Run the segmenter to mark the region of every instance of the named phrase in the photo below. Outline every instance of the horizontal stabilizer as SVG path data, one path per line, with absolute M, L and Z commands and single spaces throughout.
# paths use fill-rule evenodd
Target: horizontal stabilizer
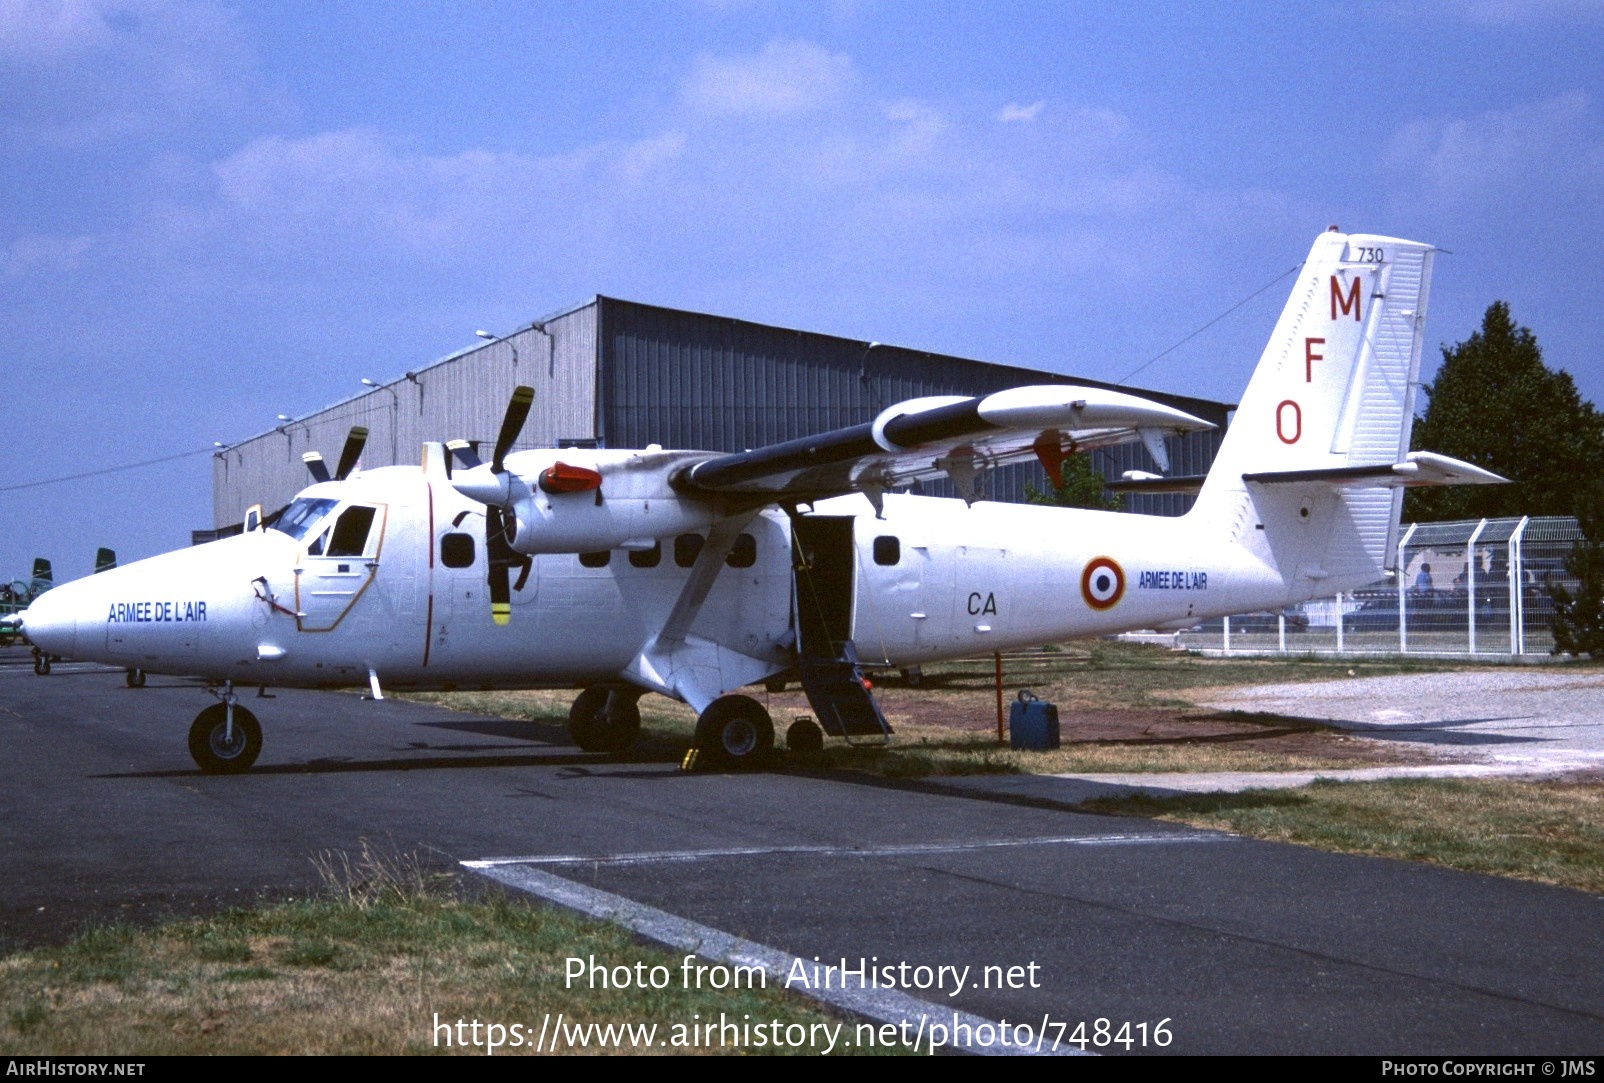
M 1207 475 L 1176 475 L 1172 476 L 1128 477 L 1119 481 L 1108 483 L 1105 487 L 1107 491 L 1115 493 L 1140 494 L 1172 494 L 1195 495 L 1200 491 Z
M 1383 488 L 1499 484 L 1508 483 L 1509 479 L 1460 460 L 1429 452 L 1409 452 L 1401 463 L 1311 470 L 1277 471 L 1243 474 L 1244 481 L 1259 484 L 1321 483 L 1348 488 Z

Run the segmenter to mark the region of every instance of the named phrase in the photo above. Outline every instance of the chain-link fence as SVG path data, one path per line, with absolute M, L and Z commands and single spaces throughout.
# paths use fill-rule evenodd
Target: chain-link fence
M 1232 653 L 1400 653 L 1482 655 L 1548 654 L 1552 649 L 1553 585 L 1576 586 L 1565 566 L 1567 556 L 1583 535 L 1572 517 L 1525 517 L 1516 519 L 1406 524 L 1399 535 L 1397 574 L 1356 590 L 1271 612 L 1246 614 L 1210 621 L 1179 636 L 1181 646 Z

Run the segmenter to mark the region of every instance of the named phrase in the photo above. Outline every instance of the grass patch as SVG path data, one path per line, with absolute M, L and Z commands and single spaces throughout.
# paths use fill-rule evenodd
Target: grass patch
M 1161 798 L 1142 796 L 1094 799 L 1082 806 L 1090 811 L 1164 819 L 1273 841 L 1298 843 L 1334 851 L 1399 858 L 1471 871 L 1533 880 L 1604 893 L 1604 789 L 1597 782 L 1409 779 L 1358 783 L 1322 781 L 1294 790 L 1267 790 Z
M 0 1055 L 374 1054 L 483 1053 L 483 1049 L 437 1044 L 436 1020 L 522 1025 L 531 1040 L 545 1018 L 562 1013 L 565 1025 L 658 1024 L 651 1039 L 621 1042 L 621 1050 L 660 1053 L 721 1051 L 674 1048 L 674 1025 L 727 1017 L 835 1026 L 840 1021 L 806 1000 L 774 990 L 701 991 L 679 987 L 681 955 L 643 946 L 615 927 L 500 898 L 472 902 L 458 898 L 434 877 L 423 891 L 335 883 L 328 897 L 139 930 L 120 926 L 93 930 L 64 946 L 0 957 L 0 1002 L 11 1006 L 0 1020 Z M 674 979 L 666 990 L 594 990 L 565 982 L 565 960 L 571 956 L 617 965 L 666 965 Z M 390 863 L 406 883 L 413 866 L 405 859 Z M 589 1052 L 613 1051 L 592 1039 Z M 348 867 L 363 868 L 360 854 Z
M 994 732 L 955 732 L 951 729 L 905 724 L 899 725 L 896 741 L 889 746 L 850 746 L 832 743 L 814 762 L 826 768 L 867 771 L 887 777 L 912 778 L 985 774 L 1052 774 L 1302 770 L 1334 769 L 1355 766 L 1354 758 L 1339 753 L 1355 739 L 1328 727 L 1269 715 L 1201 715 L 1194 721 L 1198 733 L 1188 736 L 1185 720 L 1169 728 L 1183 732 L 1161 737 L 1079 740 L 1066 735 L 1059 750 L 1018 752 L 998 743 Z M 1327 741 L 1332 751 L 1280 752 L 1254 745 L 1287 737 L 1302 737 L 1317 745 Z M 1229 717 L 1231 732 L 1222 732 L 1221 717 Z

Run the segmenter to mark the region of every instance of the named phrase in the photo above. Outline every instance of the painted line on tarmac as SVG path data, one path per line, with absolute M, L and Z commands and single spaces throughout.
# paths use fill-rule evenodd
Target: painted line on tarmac
M 762 969 L 776 988 L 787 989 L 786 978 L 793 973 L 814 974 L 817 963 L 604 891 L 525 866 L 500 862 L 465 861 L 461 864 L 493 880 L 588 917 L 612 922 L 670 949 L 727 965 Z M 1056 1024 L 1045 1018 L 1038 1024 L 1007 1024 L 1006 1028 L 991 1020 L 924 1001 L 892 988 L 818 988 L 806 987 L 790 991 L 854 1015 L 895 1027 L 899 1042 L 934 1054 L 936 1048 L 979 1055 L 1025 1055 L 1070 1056 L 1095 1055 L 1047 1035 Z M 1022 1044 L 1002 1044 L 1001 1035 L 1007 1030 L 1030 1039 Z M 934 1045 L 939 1031 L 943 1045 Z
M 505 865 L 541 865 L 586 864 L 627 865 L 694 861 L 730 857 L 773 856 L 795 856 L 892 857 L 965 852 L 1001 848 L 1047 845 L 1113 846 L 1235 842 L 1241 837 L 1220 832 L 1176 832 L 1086 836 L 1066 836 L 882 846 L 845 846 L 811 845 L 718 848 L 603 854 L 568 854 L 495 857 L 461 862 L 464 866 L 479 871 Z

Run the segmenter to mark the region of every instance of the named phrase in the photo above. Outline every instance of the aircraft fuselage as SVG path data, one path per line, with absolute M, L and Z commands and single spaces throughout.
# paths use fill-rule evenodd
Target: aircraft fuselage
M 697 532 L 661 539 L 653 548 L 534 556 L 513 597 L 509 624 L 493 624 L 487 598 L 483 507 L 412 468 L 386 468 L 304 490 L 299 500 L 327 500 L 322 525 L 362 508 L 367 533 L 343 541 L 332 527 L 297 537 L 273 528 L 166 554 L 57 588 L 30 613 L 29 636 L 62 656 L 148 670 L 281 686 L 335 687 L 367 684 L 373 672 L 386 688 L 566 687 L 619 679 L 664 626 L 691 573 L 703 536 Z M 907 666 L 1083 636 L 1186 622 L 1286 601 L 1290 585 L 1240 545 L 1201 543 L 1189 520 L 891 495 L 880 518 L 860 496 L 821 502 L 810 517 L 850 522 L 850 542 L 818 554 L 837 608 L 865 663 Z M 750 679 L 786 669 L 795 659 L 802 598 L 793 575 L 792 525 L 785 515 L 770 509 L 749 519 L 688 632 L 752 663 L 740 673 Z

